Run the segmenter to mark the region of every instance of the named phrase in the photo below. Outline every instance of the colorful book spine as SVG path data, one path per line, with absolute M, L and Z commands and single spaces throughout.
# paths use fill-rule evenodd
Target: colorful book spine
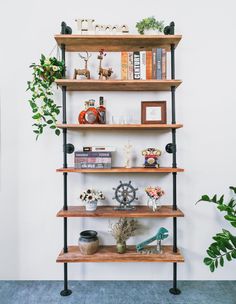
M 152 49 L 152 79 L 157 79 L 157 74 L 156 76 L 157 71 L 156 66 L 156 49 L 154 49 L 156 48 Z
M 162 79 L 162 50 L 161 48 L 157 48 L 156 51 L 156 79 Z
M 87 152 L 79 151 L 75 151 L 75 157 L 111 157 L 112 155 L 112 153 L 110 152 L 90 152 L 92 151 Z
M 146 51 L 146 79 L 148 80 L 152 79 L 152 51 Z
M 165 79 L 167 78 L 167 58 L 166 49 L 162 49 L 162 79 L 166 80 Z
M 142 80 L 146 80 L 146 51 L 140 51 L 140 79 Z
M 127 80 L 128 78 L 128 52 L 121 52 L 121 79 L 123 80 Z
M 133 76 L 135 80 L 139 80 L 140 78 L 140 52 L 134 52 L 133 55 Z
M 128 52 L 128 80 L 132 80 L 134 79 L 133 74 L 134 67 L 133 62 L 133 52 Z

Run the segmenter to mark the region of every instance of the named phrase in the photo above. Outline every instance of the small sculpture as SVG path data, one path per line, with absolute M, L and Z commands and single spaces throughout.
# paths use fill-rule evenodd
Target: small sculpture
M 162 227 L 158 230 L 158 231 L 156 235 L 148 239 L 147 240 L 136 245 L 136 248 L 137 252 L 150 254 L 151 253 L 161 253 L 162 250 L 161 245 L 161 241 L 167 238 L 168 236 L 168 231 L 166 228 Z M 155 241 L 156 240 L 157 242 L 157 246 L 156 250 L 151 248 L 152 249 L 146 249 L 145 251 L 144 247 L 145 247 L 149 244 Z
M 115 196 L 112 198 L 117 200 L 116 201 L 121 204 L 120 205 L 120 206 L 113 209 L 118 210 L 132 210 L 136 208 L 132 206 L 130 206 L 133 201 L 139 199 L 136 197 L 136 193 L 138 189 L 139 188 L 135 188 L 131 185 L 131 181 L 128 182 L 130 183 L 122 183 L 122 181 L 120 181 L 120 185 L 115 188 L 112 189 L 115 190 Z
M 170 21 L 170 24 L 164 28 L 164 34 L 167 35 L 174 35 L 175 22 L 174 24 L 173 20 L 171 23 Z
M 158 159 L 160 155 L 161 157 L 161 150 L 154 148 L 148 148 L 142 151 L 142 155 L 146 157 L 145 158 L 144 167 L 154 168 L 158 168 L 159 166 Z
M 124 148 L 123 148 L 125 155 L 125 162 L 124 167 L 127 168 L 131 168 L 132 166 L 131 167 L 132 159 L 132 146 L 128 141 L 128 144 L 124 145 Z
M 103 58 L 107 55 L 105 54 L 103 49 L 101 49 L 97 58 L 98 58 L 100 62 L 99 65 L 99 78 L 100 80 L 104 80 L 104 77 L 106 81 L 111 75 L 113 73 L 112 68 L 107 68 L 109 69 L 102 68 L 102 62 Z
M 61 24 L 61 34 L 72 34 L 72 30 L 71 27 L 70 27 L 66 24 L 67 23 L 63 21 Z
M 90 55 L 87 51 L 86 53 L 87 55 L 86 57 L 81 55 L 80 53 L 78 54 L 80 58 L 84 60 L 85 64 L 85 65 L 84 69 L 75 69 L 74 72 L 74 77 L 72 78 L 77 79 L 77 75 L 84 76 L 88 79 L 90 79 L 90 72 L 87 67 L 89 58 L 91 57 L 91 53 Z

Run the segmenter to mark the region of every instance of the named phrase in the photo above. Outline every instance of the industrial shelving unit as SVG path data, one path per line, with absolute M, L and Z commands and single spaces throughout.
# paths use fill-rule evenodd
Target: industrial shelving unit
M 63 207 L 57 214 L 58 217 L 62 217 L 64 221 L 64 246 L 56 261 L 64 264 L 64 288 L 61 292 L 62 297 L 70 295 L 72 291 L 68 289 L 68 263 L 95 262 L 169 262 L 173 263 L 173 285 L 169 292 L 179 295 L 180 291 L 177 287 L 177 262 L 184 262 L 184 259 L 177 247 L 177 217 L 182 217 L 185 215 L 177 208 L 177 173 L 185 171 L 177 167 L 176 154 L 176 129 L 184 126 L 176 123 L 175 98 L 175 92 L 181 81 L 175 79 L 175 49 L 182 37 L 179 35 L 157 35 L 153 36 L 131 35 L 109 35 L 105 36 L 95 35 L 56 35 L 55 38 L 61 49 L 62 55 L 62 59 L 65 63 L 65 53 L 85 51 L 92 52 L 98 51 L 102 48 L 111 52 L 130 51 L 151 50 L 158 47 L 164 48 L 171 53 L 171 80 L 108 80 L 104 81 L 100 80 L 73 80 L 64 78 L 56 81 L 57 85 L 61 87 L 62 91 L 62 101 L 63 119 L 62 123 L 57 125 L 63 131 L 63 167 L 56 170 L 63 173 L 64 188 Z M 137 167 L 131 168 L 118 167 L 109 169 L 82 169 L 68 168 L 67 159 L 67 155 L 71 144 L 67 144 L 67 131 L 88 131 L 98 129 L 102 131 L 119 129 L 124 130 L 162 130 L 171 131 L 172 135 L 172 142 L 167 145 L 167 152 L 172 153 L 172 167 L 150 168 Z M 172 205 L 162 206 L 158 212 L 153 212 L 146 206 L 136 206 L 136 210 L 124 211 L 114 210 L 112 206 L 99 206 L 95 212 L 87 212 L 84 207 L 78 206 L 68 206 L 67 195 L 67 177 L 70 172 L 90 174 L 101 173 L 107 174 L 130 173 L 154 174 L 171 173 L 173 181 L 173 200 Z M 125 125 L 89 125 L 67 124 L 67 111 L 66 92 L 69 91 L 171 91 L 172 124 L 156 125 L 129 124 Z M 68 246 L 67 239 L 67 220 L 72 217 L 99 217 L 107 218 L 111 217 L 156 218 L 160 218 L 169 217 L 173 219 L 173 245 L 163 246 L 162 254 L 141 255 L 137 253 L 134 246 L 128 246 L 127 252 L 123 254 L 117 254 L 115 246 L 101 246 L 98 252 L 92 255 L 87 256 L 81 255 L 78 246 Z

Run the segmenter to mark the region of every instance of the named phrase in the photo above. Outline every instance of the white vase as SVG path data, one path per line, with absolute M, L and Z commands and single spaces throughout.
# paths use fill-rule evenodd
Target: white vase
M 87 202 L 85 205 L 86 211 L 95 211 L 97 208 L 97 201 L 89 201 L 91 202 Z
M 160 35 L 163 33 L 159 31 L 160 30 L 154 29 L 145 29 L 144 31 L 144 35 Z

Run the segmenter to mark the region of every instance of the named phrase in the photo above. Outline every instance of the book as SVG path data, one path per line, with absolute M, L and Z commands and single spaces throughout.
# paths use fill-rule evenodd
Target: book
M 166 79 L 167 77 L 167 58 L 166 49 L 162 49 L 162 79 Z
M 146 51 L 146 79 L 148 80 L 152 79 L 152 51 Z
M 146 51 L 140 51 L 140 79 L 142 80 L 146 80 Z
M 83 147 L 83 151 L 86 152 L 86 151 L 99 152 L 112 152 L 116 151 L 116 148 L 112 146 L 85 146 L 87 147 Z
M 156 79 L 162 79 L 162 50 L 161 48 L 157 48 L 156 51 Z
M 83 158 L 88 157 L 107 157 L 111 158 L 112 157 L 112 153 L 110 152 L 94 152 L 90 151 L 86 152 L 82 151 L 75 151 L 74 153 L 75 157 L 85 157 Z
M 111 167 L 111 163 L 109 164 L 102 164 L 86 163 L 80 163 L 82 164 L 77 164 L 75 167 L 75 168 L 80 169 L 110 169 Z
M 154 49 L 156 48 L 152 49 L 152 79 L 157 79 L 156 75 L 157 71 L 156 66 L 156 49 Z
M 128 78 L 128 52 L 121 52 L 121 79 L 123 80 L 127 80 Z
M 97 157 L 96 158 L 88 157 L 82 158 L 84 157 L 75 157 L 75 162 L 78 163 L 111 163 L 111 158 Z
M 134 52 L 133 55 L 133 77 L 135 80 L 139 80 L 140 78 L 140 52 Z
M 128 80 L 132 80 L 134 79 L 133 74 L 133 52 L 128 52 Z

